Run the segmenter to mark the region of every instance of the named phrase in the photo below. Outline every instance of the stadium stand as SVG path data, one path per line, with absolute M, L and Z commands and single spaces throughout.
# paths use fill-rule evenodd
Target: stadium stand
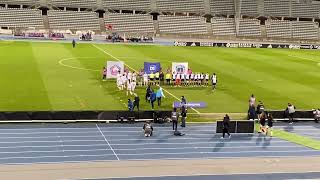
M 231 15 L 235 14 L 234 0 L 210 0 L 210 6 L 212 15 L 213 14 L 218 14 Z
M 257 16 L 259 14 L 258 11 L 258 4 L 257 0 L 242 0 L 241 5 L 241 14 L 246 15 Z
M 97 6 L 97 0 L 48 0 L 47 3 L 55 6 L 72 7 L 93 7 Z
M 260 23 L 260 21 L 256 19 L 240 19 L 239 31 L 238 36 L 254 36 L 256 37 L 261 36 Z
M 51 29 L 64 30 L 100 30 L 100 28 L 99 21 L 97 13 L 93 12 L 87 12 L 83 11 L 79 12 L 73 11 L 61 11 L 51 10 L 49 11 L 48 12 L 48 16 Z
M 193 16 L 174 16 L 160 15 L 158 21 L 159 19 L 159 29 L 161 33 L 177 34 L 181 33 L 194 34 L 207 34 L 207 29 L 205 20 L 203 17 Z
M 320 8 L 320 2 L 318 1 L 312 1 L 312 4 L 307 4 L 299 3 L 295 1 L 292 1 L 292 16 L 295 17 L 315 17 L 319 18 Z
M 266 16 L 280 17 L 284 16 L 289 17 L 290 15 L 290 1 L 292 0 L 264 0 L 264 12 Z
M 157 9 L 160 11 L 166 11 L 183 12 L 204 12 L 204 0 L 165 0 L 157 0 Z
M 114 13 L 107 13 L 105 17 L 105 23 L 106 25 L 110 25 L 112 26 L 114 31 L 119 32 L 136 32 L 149 33 L 153 33 L 155 32 L 153 23 L 152 16 L 151 16 L 147 14 L 134 14 Z
M 16 5 L 14 4 L 21 5 L 29 5 L 40 4 L 40 0 L 0 0 L 0 4 L 11 4 Z
M 292 37 L 291 25 L 290 21 L 274 20 L 267 20 L 266 23 L 266 29 L 267 37 L 270 38 L 274 37 L 277 38 L 288 38 L 288 39 Z
M 151 0 L 102 0 L 103 2 L 103 6 L 108 9 L 113 9 L 130 10 L 150 10 L 151 8 Z
M 0 8 L 0 26 L 3 27 L 9 27 L 22 28 L 22 27 L 26 28 L 30 27 L 35 28 L 44 28 L 43 20 L 41 16 L 41 12 L 40 10 L 28 9 L 10 9 Z
M 227 18 L 213 17 L 212 20 L 212 26 L 213 34 L 217 36 L 225 36 L 223 35 L 231 36 L 229 35 L 234 36 L 236 35 L 235 24 L 235 20 L 232 18 Z
M 319 35 L 319 25 L 318 23 L 302 21 L 293 21 L 292 24 L 292 34 L 293 38 L 300 39 L 314 39 L 312 40 L 318 39 Z

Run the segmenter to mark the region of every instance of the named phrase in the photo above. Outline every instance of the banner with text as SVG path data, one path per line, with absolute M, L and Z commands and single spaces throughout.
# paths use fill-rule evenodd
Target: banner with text
M 124 72 L 124 63 L 120 61 L 107 61 L 107 77 L 108 79 L 115 78 L 116 78 L 119 71 L 120 71 L 121 74 L 125 73 Z
M 292 49 L 316 49 L 320 50 L 320 45 L 318 44 L 295 44 L 285 43 L 281 44 L 273 43 L 237 43 L 217 42 L 182 42 L 176 41 L 175 43 L 174 41 L 174 46 L 191 46 L 210 47 L 217 47 L 236 48 L 273 48 Z
M 187 107 L 192 108 L 205 108 L 207 107 L 207 103 L 203 102 L 188 102 L 187 105 Z M 179 102 L 174 102 L 173 107 L 176 108 L 181 108 L 181 103 Z
M 151 74 L 151 72 L 155 73 L 160 71 L 161 70 L 161 66 L 159 62 L 154 62 L 156 63 L 152 62 L 144 62 L 144 72 L 148 74 Z
M 178 73 L 181 74 L 187 74 L 188 72 L 188 62 L 172 62 L 172 72 Z

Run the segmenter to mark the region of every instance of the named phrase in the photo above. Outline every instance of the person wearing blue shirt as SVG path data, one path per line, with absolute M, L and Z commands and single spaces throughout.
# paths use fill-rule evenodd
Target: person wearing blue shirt
M 130 98 L 129 100 L 128 98 L 128 109 L 129 111 L 133 111 L 133 103 Z
M 161 87 L 157 90 L 156 94 L 157 102 L 158 102 L 158 106 L 162 105 L 161 104 L 161 100 L 163 96 L 165 98 L 162 87 Z
M 153 110 L 154 108 L 154 103 L 156 100 L 156 94 L 153 90 L 150 96 L 150 100 L 152 108 Z

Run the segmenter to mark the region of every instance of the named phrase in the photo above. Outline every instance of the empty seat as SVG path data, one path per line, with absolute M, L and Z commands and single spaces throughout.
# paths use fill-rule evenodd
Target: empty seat
M 261 36 L 260 23 L 260 21 L 256 19 L 240 19 L 239 30 L 239 36 L 254 36 L 256 37 Z
M 290 21 L 274 20 L 267 20 L 266 23 L 266 29 L 267 37 L 273 38 L 271 37 L 282 38 L 292 38 L 291 24 Z
M 60 6 L 69 7 L 93 7 L 97 6 L 97 0 L 48 0 L 47 3 L 55 6 L 59 6 L 60 8 Z
M 151 0 L 102 0 L 103 4 L 104 7 L 108 9 L 114 9 L 131 10 L 150 10 L 151 8 Z
M 114 31 L 119 32 L 136 32 L 151 33 L 155 33 L 152 17 L 151 15 L 143 14 L 135 14 L 107 13 L 105 17 L 105 21 L 106 25 L 112 25 Z
M 236 13 L 235 12 L 234 0 L 210 0 L 210 6 L 212 15 L 213 14 L 228 14 L 232 15 Z
M 227 18 L 213 17 L 212 20 L 212 26 L 213 34 L 219 36 L 229 35 L 234 36 L 236 35 L 235 26 L 235 20 L 232 18 Z
M 297 21 L 293 21 L 292 24 L 292 34 L 293 38 L 300 39 L 306 39 L 314 40 L 318 39 L 319 35 L 318 34 L 319 28 L 319 24 L 314 22 Z
M 288 17 L 290 16 L 289 11 L 290 13 L 290 1 L 292 0 L 264 0 L 264 9 L 265 15 L 269 16 L 280 17 L 284 16 Z
M 49 11 L 48 12 L 48 17 L 51 29 L 68 30 L 100 30 L 100 26 L 98 16 L 98 14 L 94 12 L 87 12 L 83 11 L 79 12 L 75 11 L 61 11 L 51 10 Z
M 0 8 L 0 26 L 3 27 L 17 27 L 21 28 L 22 27 L 27 28 L 31 27 L 34 28 L 43 29 L 44 27 L 42 16 L 40 10 L 30 9 L 10 9 Z
M 242 0 L 241 3 L 241 14 L 246 15 L 250 15 L 254 16 L 258 15 L 258 4 L 257 0 Z
M 182 33 L 189 34 L 207 34 L 207 29 L 205 20 L 203 17 L 189 16 L 172 16 L 160 15 L 159 18 L 159 29 L 161 33 L 170 33 L 177 34 L 175 33 L 184 34 Z
M 204 12 L 204 0 L 157 0 L 157 9 L 161 11 L 167 11 L 184 12 Z

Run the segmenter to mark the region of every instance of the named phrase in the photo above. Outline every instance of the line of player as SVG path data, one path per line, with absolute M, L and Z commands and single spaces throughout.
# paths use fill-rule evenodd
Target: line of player
M 135 72 L 127 71 L 122 74 L 118 71 L 117 78 L 117 87 L 121 90 L 127 89 L 128 93 L 133 94 L 137 85 L 139 86 L 160 85 L 165 85 L 178 87 L 183 86 L 194 87 L 198 87 L 209 86 L 211 81 L 213 91 L 216 87 L 217 81 L 217 76 L 214 72 L 211 76 L 209 73 L 197 73 L 189 72 L 185 74 L 183 73 L 169 73 L 164 74 L 163 72 L 159 72 L 147 74 L 146 72 L 141 72 L 137 73 Z

